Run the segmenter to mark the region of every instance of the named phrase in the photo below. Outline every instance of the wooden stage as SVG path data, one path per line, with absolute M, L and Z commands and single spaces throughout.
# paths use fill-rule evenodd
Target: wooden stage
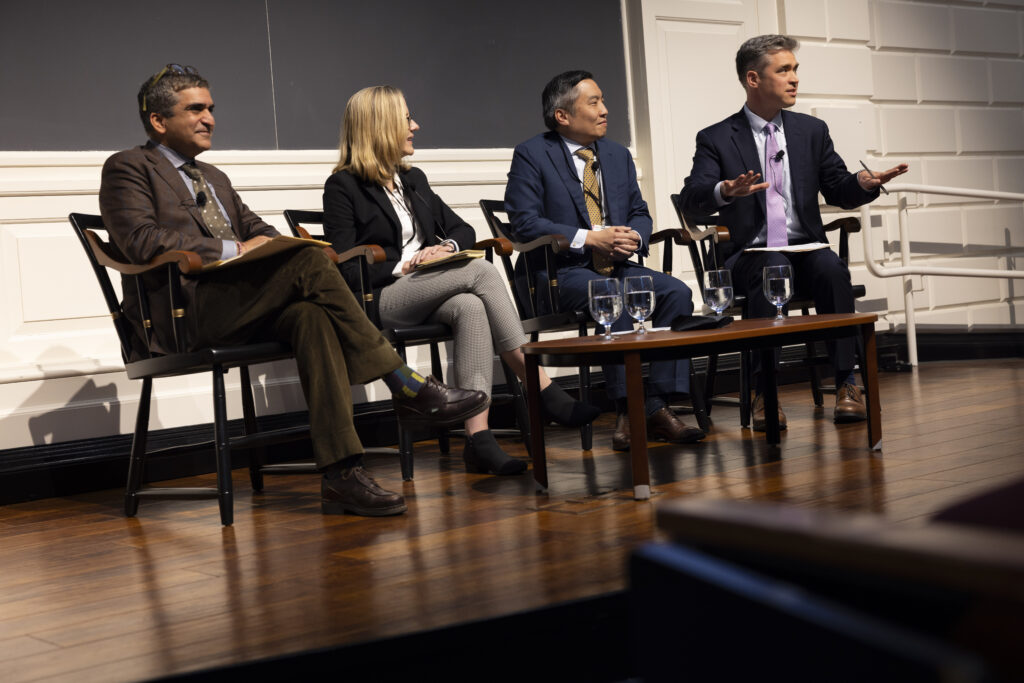
M 1024 475 L 1024 359 L 928 363 L 914 373 L 880 373 L 884 451 L 869 453 L 864 424 L 833 426 L 829 395 L 824 408 L 814 409 L 807 385 L 789 385 L 779 391 L 790 423 L 778 450 L 766 445 L 763 436 L 739 428 L 737 408 L 715 406 L 713 434 L 698 446 L 651 446 L 652 499 L 633 501 L 628 456 L 610 450 L 613 416 L 604 414 L 595 428 L 595 451 L 581 453 L 577 431 L 547 428 L 549 493 L 535 494 L 532 475 L 504 478 L 464 474 L 457 439 L 450 456 L 441 456 L 430 441 L 417 445 L 416 480 L 402 486 L 411 510 L 398 518 L 325 517 L 319 513 L 319 484 L 314 476 L 268 477 L 265 493 L 252 495 L 246 470 L 236 470 L 235 526 L 220 526 L 216 501 L 142 501 L 138 519 L 123 518 L 121 490 L 0 507 L 0 681 L 124 681 L 145 679 L 425 631 L 617 592 L 626 586 L 625 560 L 632 547 L 659 537 L 651 514 L 659 502 L 682 496 L 785 502 L 800 506 L 876 513 L 899 525 L 924 525 L 931 513 L 961 498 Z M 374 475 L 387 487 L 401 487 L 397 458 L 369 460 Z M 527 658 L 530 652 L 519 649 L 495 658 Z M 521 443 L 506 447 L 525 458 Z M 343 656 L 334 675 L 344 678 Z M 209 485 L 213 474 L 193 481 Z M 376 665 L 388 672 L 387 656 Z

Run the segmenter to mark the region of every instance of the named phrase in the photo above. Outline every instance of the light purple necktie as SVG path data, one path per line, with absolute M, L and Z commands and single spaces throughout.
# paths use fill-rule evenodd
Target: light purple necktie
M 781 184 L 784 179 L 782 155 L 780 151 L 774 134 L 776 126 L 772 123 L 768 123 L 764 129 L 766 133 L 766 181 L 771 183 L 766 195 L 767 225 L 767 247 L 780 247 L 788 245 L 787 220 Z

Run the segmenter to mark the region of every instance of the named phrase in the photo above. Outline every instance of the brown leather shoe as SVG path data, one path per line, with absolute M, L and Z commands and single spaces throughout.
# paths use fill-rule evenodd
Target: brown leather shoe
M 752 422 L 753 430 L 759 432 L 764 432 L 766 429 L 766 422 L 764 402 L 764 398 L 762 394 L 756 394 L 752 406 Z M 787 429 L 787 419 L 780 405 L 778 409 L 778 415 L 779 431 Z
M 661 441 L 680 444 L 693 443 L 700 441 L 705 437 L 705 433 L 699 428 L 686 425 L 668 406 L 664 406 L 647 419 L 647 433 L 649 441 Z
M 457 424 L 481 412 L 487 408 L 489 401 L 487 394 L 481 391 L 471 391 L 447 386 L 431 376 L 416 396 L 411 398 L 393 394 L 393 404 L 398 419 L 404 424 L 408 425 L 428 423 L 438 426 L 447 426 Z
M 631 436 L 629 419 L 627 414 L 623 413 L 618 413 L 616 417 L 616 423 L 612 441 L 613 450 L 618 451 L 629 451 L 631 444 Z
M 836 402 L 834 412 L 834 423 L 845 423 L 862 421 L 866 420 L 866 407 L 861 392 L 857 386 L 844 382 L 836 392 Z
M 340 477 L 332 479 L 323 478 L 321 485 L 321 506 L 323 514 L 342 514 L 346 512 L 366 516 L 387 516 L 400 514 L 408 510 L 403 495 L 382 489 L 361 465 L 345 471 Z

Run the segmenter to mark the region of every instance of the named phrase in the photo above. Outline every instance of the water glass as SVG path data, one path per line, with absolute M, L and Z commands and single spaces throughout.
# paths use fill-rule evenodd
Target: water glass
M 592 280 L 588 283 L 589 309 L 594 320 L 605 327 L 604 339 L 611 341 L 611 325 L 622 315 L 623 301 L 619 281 L 613 278 Z
M 707 306 L 715 311 L 716 317 L 721 319 L 723 311 L 733 303 L 734 293 L 730 270 L 720 269 L 722 270 L 710 270 L 705 273 L 704 300 Z
M 645 320 L 652 315 L 655 304 L 655 295 L 652 275 L 626 277 L 624 281 L 624 289 L 626 310 L 632 318 L 639 322 L 640 326 L 636 334 L 646 334 Z
M 782 308 L 789 301 L 793 292 L 793 280 L 792 269 L 790 265 L 779 265 L 777 266 L 768 266 L 763 269 L 763 292 L 768 301 L 777 307 L 776 321 L 783 320 Z

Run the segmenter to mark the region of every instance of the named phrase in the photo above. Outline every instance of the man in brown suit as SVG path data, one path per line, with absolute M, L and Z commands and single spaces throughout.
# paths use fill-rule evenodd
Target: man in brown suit
M 403 496 L 380 488 L 362 467 L 362 446 L 354 428 L 350 385 L 383 378 L 395 396 L 396 413 L 406 423 L 455 424 L 486 408 L 486 393 L 450 388 L 407 367 L 367 317 L 335 266 L 320 248 L 309 246 L 181 280 L 190 316 L 187 322 L 189 348 L 264 340 L 286 341 L 293 348 L 310 414 L 311 440 L 318 467 L 323 470 L 322 511 L 377 516 L 399 514 L 407 510 Z M 169 65 L 144 83 L 138 94 L 140 116 L 150 140 L 146 145 L 114 154 L 104 165 L 100 193 L 101 212 L 115 244 L 132 263 L 145 263 L 168 250 L 190 250 L 207 262 L 238 256 L 271 240 L 278 232 L 246 207 L 223 172 L 194 158 L 209 148 L 215 123 L 209 85 L 192 67 Z M 155 281 L 149 302 L 155 327 L 155 352 L 173 348 L 172 331 L 159 324 L 170 319 L 166 294 Z M 136 287 L 126 282 L 124 307 L 132 321 L 139 321 Z

